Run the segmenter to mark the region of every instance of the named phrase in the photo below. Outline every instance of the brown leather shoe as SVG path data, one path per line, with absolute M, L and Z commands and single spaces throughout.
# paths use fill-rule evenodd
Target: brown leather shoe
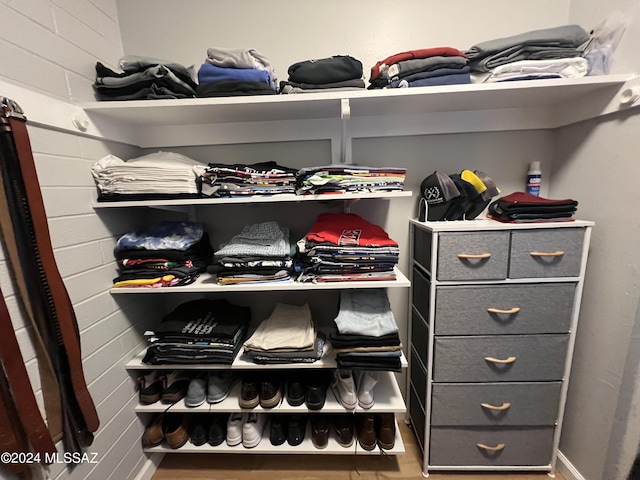
M 328 444 L 330 425 L 329 417 L 324 414 L 313 414 L 311 417 L 311 421 L 312 431 L 311 435 L 312 443 L 316 448 L 321 449 L 325 448 Z
M 387 450 L 393 449 L 395 443 L 396 427 L 395 417 L 393 413 L 382 413 L 375 416 L 375 430 L 377 437 L 377 442 L 380 448 Z
M 353 444 L 354 437 L 353 432 L 353 414 L 349 413 L 344 413 L 342 414 L 336 414 L 333 418 L 334 427 L 336 435 L 336 440 L 341 447 L 348 448 Z
M 171 448 L 176 449 L 180 448 L 188 441 L 190 434 L 190 429 L 191 415 L 187 414 L 168 414 L 165 423 L 165 437 L 168 444 Z
M 142 443 L 144 447 L 151 447 L 159 445 L 164 440 L 165 436 L 163 426 L 164 414 L 160 414 L 155 417 L 152 420 L 146 427 L 142 437 Z
M 377 438 L 376 438 L 374 414 L 370 414 L 357 414 L 355 423 L 356 425 L 356 432 L 359 444 L 364 450 L 371 451 L 376 447 L 377 443 Z
M 278 405 L 282 398 L 282 387 L 279 378 L 273 377 L 262 381 L 261 384 L 259 396 L 259 403 L 264 408 L 272 408 Z

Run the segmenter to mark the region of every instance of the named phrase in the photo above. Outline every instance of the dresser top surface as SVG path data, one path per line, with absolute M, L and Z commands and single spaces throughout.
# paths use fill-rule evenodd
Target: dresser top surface
M 521 230 L 576 227 L 592 227 L 595 222 L 583 220 L 520 223 L 505 223 L 489 219 L 466 220 L 460 221 L 427 221 L 423 222 L 416 219 L 410 219 L 410 222 L 418 228 L 435 232 L 479 231 L 494 230 Z

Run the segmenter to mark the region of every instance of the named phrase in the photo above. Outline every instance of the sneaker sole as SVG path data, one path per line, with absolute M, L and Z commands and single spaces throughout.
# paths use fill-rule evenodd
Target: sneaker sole
M 345 402 L 344 401 L 337 390 L 333 387 L 332 386 L 332 391 L 336 399 L 340 404 L 342 406 L 346 409 L 349 410 L 355 410 L 358 404 L 357 401 L 352 404 L 349 404 Z
M 249 441 L 246 441 L 243 439 L 242 443 L 245 448 L 253 448 L 257 446 L 258 446 L 262 439 L 263 438 L 259 437 L 257 439 Z
M 369 409 L 372 408 L 375 402 L 373 400 L 371 403 L 367 404 L 363 403 L 359 401 L 358 400 L 358 404 L 361 408 L 365 409 Z
M 378 440 L 378 445 L 379 445 L 381 449 L 388 450 L 390 450 L 394 448 L 395 442 L 394 442 L 390 444 L 386 444 L 379 441 Z
M 140 394 L 139 398 L 140 402 L 140 403 L 148 405 L 151 404 L 158 402 L 161 398 L 161 394 L 150 395 Z
M 186 398 L 185 401 L 185 406 L 190 407 L 192 408 L 197 407 L 203 404 L 205 400 L 205 398 L 199 399 L 190 399 Z
M 281 392 L 277 391 L 279 392 L 272 398 L 264 400 L 260 399 L 259 400 L 260 405 L 264 408 L 272 408 L 279 404 L 282 398 Z
M 353 445 L 354 441 L 353 437 L 349 443 L 341 443 L 340 441 L 336 440 L 338 444 L 339 445 L 344 448 L 349 448 Z
M 228 446 L 236 446 L 242 443 L 242 437 L 240 436 L 238 437 L 232 438 L 228 437 L 226 438 L 226 442 Z
M 260 402 L 259 397 L 255 397 L 254 399 L 245 400 L 240 398 L 239 402 L 239 406 L 244 409 L 252 409 L 256 407 Z

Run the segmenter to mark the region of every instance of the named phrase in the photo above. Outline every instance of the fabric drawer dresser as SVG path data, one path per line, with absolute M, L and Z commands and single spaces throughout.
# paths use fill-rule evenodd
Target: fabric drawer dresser
M 423 473 L 426 477 L 432 471 L 540 471 L 554 473 L 592 224 L 586 221 L 510 224 L 489 220 L 449 222 L 422 222 L 411 220 L 411 298 L 409 419 L 424 453 Z

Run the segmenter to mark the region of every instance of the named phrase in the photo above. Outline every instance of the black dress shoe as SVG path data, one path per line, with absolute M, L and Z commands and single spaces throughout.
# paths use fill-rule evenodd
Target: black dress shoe
M 278 405 L 282 399 L 282 383 L 277 376 L 272 376 L 274 377 L 263 380 L 260 384 L 259 403 L 264 408 L 272 408 Z
M 300 445 L 304 439 L 306 430 L 307 419 L 307 415 L 294 414 L 291 417 L 288 424 L 287 441 L 289 445 L 294 446 Z
M 311 436 L 313 447 L 320 449 L 326 448 L 328 444 L 330 425 L 330 420 L 329 415 L 323 414 L 313 414 L 311 417 Z
M 241 392 L 239 402 L 239 407 L 246 409 L 250 409 L 254 408 L 258 405 L 260 400 L 259 395 L 259 388 L 257 380 L 253 377 L 245 377 L 242 379 Z
M 307 381 L 306 390 L 306 405 L 309 410 L 318 410 L 322 409 L 325 403 L 326 395 L 329 383 L 329 377 L 325 371 L 319 371 L 311 375 Z
M 190 433 L 190 442 L 195 446 L 199 446 L 203 445 L 207 442 L 208 436 L 208 427 L 209 429 L 208 420 L 203 416 L 195 416 L 195 421 Z
M 275 446 L 283 445 L 287 438 L 287 415 L 271 415 L 270 432 L 270 443 Z
M 290 379 L 287 383 L 286 394 L 287 403 L 291 406 L 298 406 L 302 405 L 305 401 L 305 386 L 302 380 L 295 377 Z
M 209 445 L 213 446 L 217 446 L 221 444 L 225 441 L 226 437 L 226 427 L 228 418 L 228 414 L 214 414 L 211 420 L 208 431 L 208 441 Z

